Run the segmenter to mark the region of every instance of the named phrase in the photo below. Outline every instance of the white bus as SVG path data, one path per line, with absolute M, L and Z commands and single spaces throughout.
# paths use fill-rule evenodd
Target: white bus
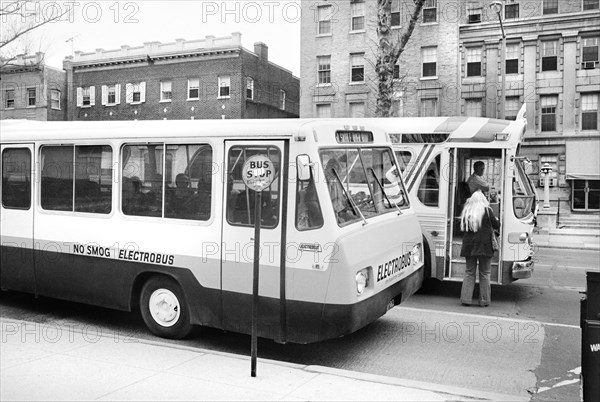
M 242 166 L 249 157 L 259 154 L 268 156 L 276 166 L 277 178 L 262 194 L 259 321 L 259 336 L 282 342 L 308 343 L 349 334 L 372 322 L 419 289 L 423 279 L 422 237 L 417 217 L 410 206 L 389 139 L 381 129 L 347 120 L 286 120 L 58 122 L 3 121 L 1 147 L 2 183 L 0 288 L 130 311 L 139 309 L 148 328 L 157 336 L 179 338 L 186 336 L 195 324 L 243 333 L 251 333 L 254 197 L 242 182 Z
M 465 259 L 460 256 L 463 234 L 460 229 L 459 219 L 464 203 L 471 193 L 467 182 L 474 170 L 474 163 L 481 161 L 485 167 L 483 176 L 490 190 L 484 191 L 496 216 L 501 220 L 500 249 L 492 259 L 491 282 L 498 284 L 508 284 L 518 279 L 530 278 L 534 268 L 533 257 L 532 236 L 538 206 L 535 189 L 528 175 L 529 161 L 519 156 L 519 149 L 526 127 L 523 108 L 515 121 L 470 117 L 426 117 L 381 119 L 383 125 L 391 138 L 412 205 L 419 218 L 423 233 L 426 258 L 426 276 L 443 280 L 462 281 L 466 265 Z

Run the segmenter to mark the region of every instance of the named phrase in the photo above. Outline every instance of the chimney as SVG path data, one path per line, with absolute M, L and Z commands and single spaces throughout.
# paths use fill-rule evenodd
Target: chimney
M 259 56 L 260 60 L 266 62 L 268 61 L 268 46 L 265 44 L 261 42 L 256 42 L 254 45 L 254 53 L 258 56 Z

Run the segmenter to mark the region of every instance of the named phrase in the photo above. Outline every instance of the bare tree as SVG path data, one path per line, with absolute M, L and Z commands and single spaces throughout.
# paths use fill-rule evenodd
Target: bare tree
M 70 12 L 70 8 L 62 9 L 59 7 L 51 7 L 46 9 L 47 12 L 42 13 L 40 3 L 32 0 L 9 0 L 0 2 L 0 22 L 2 26 L 0 34 L 0 68 L 12 64 L 19 54 L 26 54 L 30 52 L 29 46 L 25 40 L 28 34 L 46 24 L 52 22 L 58 21 L 66 14 Z
M 407 26 L 400 35 L 394 35 L 391 28 L 392 12 L 392 0 L 377 0 L 378 11 L 377 20 L 377 28 L 378 44 L 375 67 L 378 87 L 377 94 L 376 115 L 382 117 L 390 117 L 394 93 L 394 67 L 402 54 L 412 34 L 424 4 L 426 0 L 414 0 L 414 8 Z

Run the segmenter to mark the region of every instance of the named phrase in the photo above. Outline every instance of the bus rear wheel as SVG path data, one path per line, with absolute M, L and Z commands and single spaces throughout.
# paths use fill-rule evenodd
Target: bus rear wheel
M 189 308 L 182 290 L 179 284 L 174 280 L 170 278 L 161 276 L 155 276 L 147 280 L 142 289 L 140 297 L 140 308 L 142 317 L 146 325 L 152 333 L 163 338 L 176 339 L 181 339 L 188 335 L 192 330 L 192 326 L 190 320 Z

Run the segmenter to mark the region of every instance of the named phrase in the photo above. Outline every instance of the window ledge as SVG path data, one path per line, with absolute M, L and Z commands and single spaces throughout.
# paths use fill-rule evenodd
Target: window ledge
M 108 103 L 103 106 L 107 107 L 113 107 L 117 105 L 117 103 Z
M 327 37 L 331 37 L 334 35 L 331 33 L 327 33 L 323 34 L 317 34 L 316 37 L 318 38 Z
M 187 98 L 186 101 L 198 101 L 200 100 L 199 96 L 198 98 Z
M 426 23 L 424 22 L 419 25 L 421 26 L 432 26 L 440 24 L 436 21 L 434 22 L 426 22 Z
M 128 104 L 133 105 L 139 105 L 143 103 L 144 102 L 138 101 L 136 102 L 131 102 Z
M 420 77 L 421 82 L 422 81 L 433 80 L 437 80 L 438 78 L 437 74 L 436 76 L 426 77 Z
M 317 84 L 316 87 L 321 88 L 327 87 L 331 87 L 332 85 L 332 83 L 320 83 L 322 84 Z
M 229 99 L 232 97 L 230 96 L 218 96 L 217 99 Z
M 170 103 L 173 101 L 170 99 L 166 99 L 168 100 L 160 100 L 159 103 Z
M 26 109 L 33 109 L 37 107 L 36 105 L 30 105 L 26 106 Z
M 93 106 L 89 105 L 81 105 L 77 107 L 81 108 L 90 108 Z
M 59 108 L 51 107 L 51 110 L 55 110 L 60 111 L 63 109 Z
M 366 30 L 364 29 L 360 29 L 362 30 L 353 30 L 349 31 L 349 34 L 359 34 L 366 33 Z
M 352 81 L 347 84 L 349 85 L 364 85 L 365 83 L 365 81 Z

